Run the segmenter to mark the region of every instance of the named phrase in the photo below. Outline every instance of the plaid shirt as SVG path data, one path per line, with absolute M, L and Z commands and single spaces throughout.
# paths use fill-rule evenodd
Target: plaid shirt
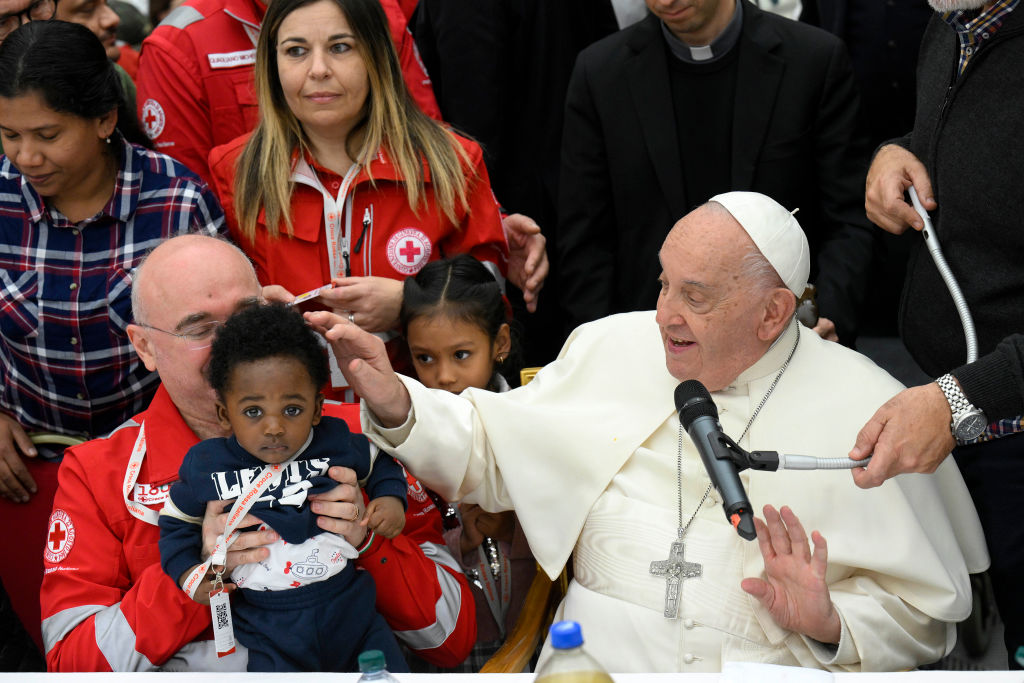
M 1017 6 L 1019 0 L 998 0 L 988 9 L 983 11 L 972 17 L 974 11 L 960 10 L 945 13 L 942 18 L 956 31 L 960 46 L 958 69 L 957 76 L 962 75 L 971 58 L 991 39 L 1002 24 L 1005 16 Z
M 185 232 L 224 232 L 223 209 L 209 188 L 179 163 L 166 156 L 122 141 L 120 167 L 111 199 L 99 214 L 75 224 L 45 202 L 5 156 L 0 156 L 0 408 L 14 417 L 27 429 L 96 436 L 104 434 L 143 408 L 157 387 L 158 377 L 148 372 L 136 356 L 125 332 L 131 317 L 130 290 L 133 269 L 162 238 Z

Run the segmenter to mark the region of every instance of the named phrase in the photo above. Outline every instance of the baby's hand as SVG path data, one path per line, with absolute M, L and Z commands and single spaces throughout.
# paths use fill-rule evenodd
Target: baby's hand
M 384 496 L 371 500 L 366 507 L 366 521 L 368 528 L 375 533 L 391 539 L 399 535 L 404 528 L 406 520 L 404 506 L 399 498 L 392 496 Z

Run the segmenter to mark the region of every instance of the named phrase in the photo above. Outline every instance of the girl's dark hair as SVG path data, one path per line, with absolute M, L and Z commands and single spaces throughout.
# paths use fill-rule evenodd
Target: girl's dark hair
M 55 20 L 28 22 L 7 36 L 0 46 L 0 97 L 11 98 L 37 92 L 50 108 L 57 112 L 69 114 L 88 119 L 96 118 L 117 109 L 117 128 L 128 141 L 150 148 L 152 143 L 142 130 L 134 110 L 128 107 L 119 72 L 108 58 L 101 42 L 89 29 L 78 24 Z
M 512 347 L 508 358 L 499 369 L 514 386 L 513 370 L 517 372 L 517 331 L 513 326 L 513 321 L 499 284 L 490 270 L 469 254 L 461 254 L 451 258 L 430 262 L 415 275 L 404 281 L 400 322 L 403 332 L 407 331 L 409 323 L 416 318 L 429 315 L 443 315 L 479 326 L 493 343 L 502 325 L 508 323 L 512 334 Z
M 207 377 L 211 385 L 222 399 L 233 371 L 240 364 L 270 358 L 295 358 L 306 368 L 315 387 L 319 390 L 329 379 L 329 370 L 326 350 L 320 343 L 317 334 L 307 326 L 301 314 L 296 310 L 281 304 L 263 304 L 243 309 L 231 316 L 219 330 L 212 345 Z

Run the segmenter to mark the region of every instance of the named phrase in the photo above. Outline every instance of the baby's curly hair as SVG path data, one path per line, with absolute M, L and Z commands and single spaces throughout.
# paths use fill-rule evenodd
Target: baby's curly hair
M 222 399 L 233 371 L 239 364 L 270 358 L 294 358 L 305 366 L 317 390 L 326 383 L 329 377 L 329 369 L 326 350 L 320 343 L 316 332 L 307 326 L 301 314 L 297 310 L 275 303 L 248 307 L 232 315 L 219 330 L 213 342 L 208 370 L 208 381 Z

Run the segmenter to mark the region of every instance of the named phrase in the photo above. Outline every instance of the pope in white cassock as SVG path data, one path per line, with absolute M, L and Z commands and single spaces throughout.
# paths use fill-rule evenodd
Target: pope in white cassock
M 901 475 L 872 490 L 860 490 L 844 471 L 743 472 L 740 476 L 753 506 L 764 506 L 756 543 L 742 540 L 726 519 L 699 456 L 679 424 L 672 397 L 678 382 L 697 378 L 712 392 L 724 431 L 743 448 L 843 458 L 861 426 L 901 385 L 863 356 L 801 328 L 792 315 L 809 273 L 808 246 L 800 226 L 784 208 L 761 194 L 735 192 L 718 196 L 677 222 L 661 247 L 662 287 L 655 311 L 617 315 L 579 327 L 567 341 L 560 356 L 524 388 L 501 394 L 470 389 L 455 397 L 393 373 L 380 340 L 330 312 L 306 314 L 332 343 L 351 384 L 363 398 L 363 426 L 369 437 L 445 498 L 477 503 L 489 510 L 515 509 L 539 564 L 554 578 L 571 555 L 574 577 L 557 616 L 581 622 L 588 649 L 610 672 L 718 671 L 726 661 L 753 661 L 841 670 L 901 670 L 936 660 L 953 647 L 956 623 L 972 608 L 968 573 L 986 569 L 988 558 L 976 513 L 952 458 L 933 475 Z M 664 561 L 681 533 L 684 563 L 678 600 L 669 598 Z

